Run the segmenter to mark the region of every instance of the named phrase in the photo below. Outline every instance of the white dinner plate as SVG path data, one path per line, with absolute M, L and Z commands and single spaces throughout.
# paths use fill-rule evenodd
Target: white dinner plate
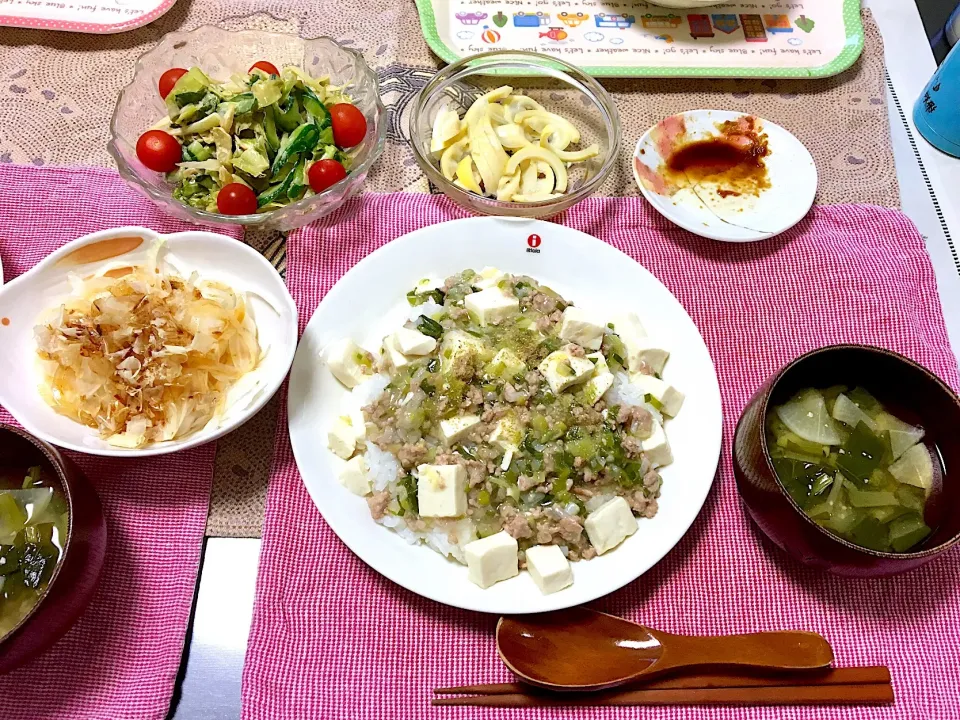
M 309 493 L 323 517 L 345 544 L 374 570 L 415 593 L 455 607 L 500 614 L 541 612 L 576 606 L 607 594 L 638 578 L 673 548 L 694 521 L 711 487 L 717 466 L 721 440 L 721 401 L 714 365 L 698 330 L 679 302 L 654 276 L 619 250 L 579 231 L 543 221 L 482 217 L 437 224 L 402 236 L 363 259 L 333 287 L 319 305 L 303 335 L 292 367 L 289 390 L 289 429 L 295 458 Z M 601 313 L 636 310 L 651 336 L 664 340 L 671 354 L 663 376 L 687 395 L 682 412 L 666 426 L 676 462 L 662 470 L 663 486 L 657 516 L 639 521 L 639 530 L 620 547 L 592 560 L 573 563 L 574 585 L 552 595 L 543 595 L 526 572 L 483 591 L 467 579 L 467 569 L 424 546 L 413 546 L 372 519 L 366 502 L 340 485 L 335 475 L 337 459 L 327 447 L 326 436 L 347 393 L 319 357 L 322 349 L 332 341 L 348 336 L 369 349 L 376 349 L 384 336 L 401 325 L 410 311 L 405 295 L 419 279 L 429 276 L 446 277 L 467 268 L 494 266 L 508 273 L 528 275 L 544 283 L 578 306 Z
M 297 339 L 297 309 L 281 277 L 265 258 L 249 246 L 228 236 L 196 230 L 164 235 L 142 227 L 124 227 L 94 233 L 65 244 L 28 271 L 0 289 L 0 314 L 7 322 L 0 326 L 0 344 L 4 349 L 0 356 L 0 402 L 28 431 L 54 445 L 93 455 L 137 457 L 170 453 L 209 442 L 240 426 L 266 404 L 283 382 L 293 358 Z M 36 360 L 36 343 L 33 330 L 40 315 L 57 306 L 71 293 L 70 273 L 87 276 L 106 267 L 140 266 L 149 255 L 149 250 L 160 238 L 164 241 L 160 252 L 183 277 L 196 271 L 201 279 L 221 281 L 236 291 L 247 293 L 247 305 L 256 325 L 263 358 L 258 367 L 239 380 L 228 392 L 226 410 L 200 430 L 181 439 L 130 449 L 112 446 L 100 438 L 96 430 L 55 412 L 42 398 L 37 388 L 42 379 Z M 74 262 L 81 247 L 90 252 L 98 246 L 104 250 L 96 260 Z M 141 241 L 128 250 L 112 249 L 110 243 L 122 239 Z
M 713 110 L 694 110 L 664 119 L 645 133 L 638 142 L 633 159 L 634 176 L 642 194 L 659 213 L 679 226 L 698 235 L 715 240 L 731 242 L 747 242 L 767 239 L 788 230 L 806 216 L 813 204 L 818 184 L 818 176 L 815 163 L 807 148 L 792 134 L 780 126 L 758 117 L 758 131 L 767 134 L 769 154 L 765 159 L 770 187 L 761 191 L 757 197 L 741 198 L 750 201 L 749 207 L 731 207 L 732 199 L 722 200 L 705 190 L 698 193 L 686 187 L 670 195 L 658 193 L 648 178 L 659 174 L 658 170 L 664 161 L 664 153 L 674 149 L 674 143 L 660 141 L 664 130 L 671 123 L 682 121 L 686 131 L 682 137 L 684 142 L 707 139 L 718 135 L 717 124 L 749 117 L 742 113 Z M 708 206 L 712 199 L 716 204 L 712 207 Z

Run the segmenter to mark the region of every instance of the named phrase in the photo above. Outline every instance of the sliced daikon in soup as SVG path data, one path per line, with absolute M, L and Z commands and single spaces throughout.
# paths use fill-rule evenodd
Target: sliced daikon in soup
M 910 448 L 921 441 L 925 434 L 923 428 L 911 425 L 886 412 L 881 412 L 877 418 L 877 426 L 880 431 L 888 430 L 893 459 L 897 460 Z
M 852 427 L 856 427 L 858 423 L 863 422 L 872 432 L 876 433 L 878 429 L 877 425 L 871 417 L 845 395 L 841 393 L 837 397 L 833 408 L 832 417 Z
M 829 445 L 838 445 L 842 439 L 835 422 L 828 411 L 823 395 L 818 390 L 810 389 L 799 393 L 785 404 L 776 408 L 776 412 L 780 419 L 790 430 L 803 439 L 812 442 Z
M 933 463 L 927 448 L 921 444 L 916 444 L 903 453 L 901 457 L 889 467 L 889 471 L 899 482 L 921 488 L 928 491 L 932 488 L 933 480 Z

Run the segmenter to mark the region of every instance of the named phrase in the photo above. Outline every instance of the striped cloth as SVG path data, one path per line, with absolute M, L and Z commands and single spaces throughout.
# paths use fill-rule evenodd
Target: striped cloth
M 160 720 L 168 715 L 185 639 L 198 572 L 213 469 L 215 443 L 184 452 L 134 461 L 71 454 L 100 494 L 107 522 L 108 546 L 100 585 L 88 609 L 66 635 L 42 656 L 0 679 L 0 717 L 4 720 Z M 126 225 L 141 225 L 162 232 L 184 231 L 192 226 L 167 217 L 150 202 L 131 191 L 112 170 L 0 166 L 0 250 L 7 282 L 24 272 L 65 242 L 95 231 Z M 0 422 L 11 422 L 11 415 L 0 406 Z
M 953 552 L 910 574 L 889 579 L 855 580 L 824 575 L 791 561 L 752 528 L 738 502 L 729 453 L 735 422 L 752 392 L 782 363 L 811 348 L 838 341 L 872 342 L 906 353 L 957 387 L 957 364 L 948 344 L 932 268 L 919 233 L 901 213 L 870 206 L 817 207 L 805 222 L 776 241 L 733 246 L 692 237 L 656 216 L 641 199 L 588 199 L 561 219 L 624 250 L 660 278 L 680 300 L 703 333 L 717 367 L 724 402 L 724 442 L 718 480 L 696 523 L 671 553 L 638 581 L 595 603 L 596 607 L 667 631 L 701 634 L 792 628 L 820 631 L 834 644 L 838 664 L 889 664 L 897 695 L 896 707 L 837 709 L 761 709 L 633 708 L 518 710 L 429 707 L 432 687 L 510 680 L 493 646 L 495 617 L 445 607 L 412 594 L 373 572 L 338 540 L 315 509 L 298 475 L 284 424 L 278 433 L 276 461 L 268 498 L 256 601 L 242 688 L 243 720 L 341 720 L 615 718 L 808 719 L 949 720 L 960 706 L 960 652 L 955 625 L 960 614 L 960 552 Z M 327 290 L 349 267 L 384 243 L 414 229 L 463 215 L 443 198 L 410 195 L 364 196 L 324 225 L 296 231 L 290 238 L 287 279 L 305 324 Z M 370 532 L 386 532 L 371 522 Z

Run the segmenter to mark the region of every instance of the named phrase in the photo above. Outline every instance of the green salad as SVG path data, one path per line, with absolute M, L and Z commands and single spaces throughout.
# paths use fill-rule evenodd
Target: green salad
M 326 78 L 314 78 L 299 68 L 289 66 L 276 73 L 262 69 L 257 63 L 247 75 L 235 74 L 226 83 L 213 80 L 197 67 L 170 70 L 177 79 L 171 88 L 160 87 L 168 115 L 142 136 L 137 146 L 138 157 L 148 168 L 167 173 L 167 179 L 175 185 L 173 197 L 193 207 L 206 211 L 236 214 L 272 210 L 322 190 L 346 176 L 352 159 L 345 150 L 361 142 L 366 131 L 366 120 L 340 88 L 330 85 Z

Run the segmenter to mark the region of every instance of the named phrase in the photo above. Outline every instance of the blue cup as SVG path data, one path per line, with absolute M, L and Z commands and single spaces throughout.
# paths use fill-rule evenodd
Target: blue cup
M 960 45 L 956 45 L 951 51 L 931 79 L 914 106 L 913 115 L 914 122 L 921 135 L 932 145 L 943 152 L 960 158 L 960 50 Z

